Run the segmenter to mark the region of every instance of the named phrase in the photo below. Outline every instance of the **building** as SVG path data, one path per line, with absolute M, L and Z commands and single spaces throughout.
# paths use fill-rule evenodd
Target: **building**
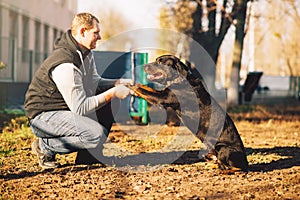
M 70 27 L 71 21 L 77 10 L 77 0 L 0 0 L 0 86 L 0 110 L 7 109 L 22 109 L 24 100 L 25 93 L 35 71 L 39 67 L 42 62 L 52 50 L 54 41 L 66 30 Z
M 0 60 L 5 64 L 5 68 L 0 69 L 0 82 L 18 82 L 29 83 L 34 72 L 47 55 L 52 51 L 54 40 L 70 27 L 71 20 L 77 11 L 77 1 L 73 0 L 0 0 Z

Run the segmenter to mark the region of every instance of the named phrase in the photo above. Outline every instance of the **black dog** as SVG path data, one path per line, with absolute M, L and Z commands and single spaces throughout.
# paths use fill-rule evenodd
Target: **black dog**
M 228 115 L 208 92 L 205 87 L 202 77 L 198 71 L 186 65 L 176 57 L 171 55 L 165 55 L 157 58 L 155 62 L 144 65 L 144 69 L 148 75 L 148 79 L 166 86 L 161 90 L 155 90 L 144 85 L 139 84 L 132 86 L 128 86 L 134 91 L 136 96 L 143 98 L 151 104 L 157 104 L 162 106 L 166 109 L 171 108 L 175 111 L 177 115 L 182 121 L 200 140 L 206 144 L 210 151 L 205 157 L 208 159 L 217 160 L 220 169 L 239 171 L 237 170 L 248 171 L 248 163 L 243 143 L 237 130 L 232 120 Z

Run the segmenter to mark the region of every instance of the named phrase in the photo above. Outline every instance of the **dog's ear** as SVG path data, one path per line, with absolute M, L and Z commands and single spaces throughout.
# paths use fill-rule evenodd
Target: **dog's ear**
M 156 62 L 160 63 L 165 65 L 172 66 L 177 62 L 180 60 L 175 56 L 173 55 L 163 55 L 159 57 L 156 59 Z
M 179 73 L 185 77 L 187 77 L 189 73 L 191 73 L 190 69 L 182 62 L 179 60 L 176 62 L 175 62 L 173 66 L 174 66 Z

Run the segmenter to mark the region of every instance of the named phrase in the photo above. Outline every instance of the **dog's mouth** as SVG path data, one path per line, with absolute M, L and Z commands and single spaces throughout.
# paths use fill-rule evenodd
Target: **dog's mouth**
M 148 74 L 147 77 L 147 79 L 151 81 L 160 80 L 164 78 L 164 77 L 163 73 L 159 72 L 152 74 Z

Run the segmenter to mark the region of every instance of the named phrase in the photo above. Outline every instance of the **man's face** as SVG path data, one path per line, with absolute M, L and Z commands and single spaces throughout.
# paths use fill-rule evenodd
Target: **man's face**
M 100 27 L 99 23 L 97 23 L 94 19 L 93 28 L 89 30 L 85 29 L 82 36 L 82 45 L 91 50 L 96 48 L 96 44 L 98 40 L 101 40 L 100 31 Z

